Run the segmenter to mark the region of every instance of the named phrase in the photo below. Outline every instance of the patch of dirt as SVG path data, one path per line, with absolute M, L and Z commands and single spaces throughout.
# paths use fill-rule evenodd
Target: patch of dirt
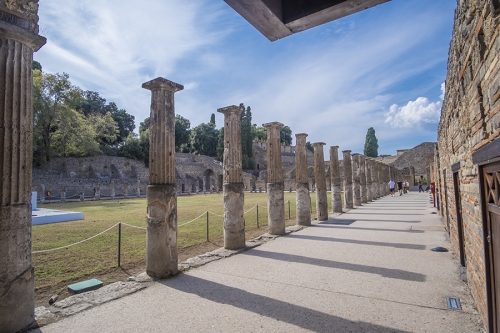
M 58 301 L 66 298 L 71 295 L 67 289 L 68 285 L 92 278 L 97 278 L 105 284 L 109 284 L 118 281 L 126 281 L 128 277 L 137 275 L 146 271 L 145 260 L 139 262 L 122 264 L 122 267 L 118 267 L 102 271 L 70 281 L 61 282 L 50 286 L 35 288 L 35 307 L 44 306 L 49 306 L 49 299 L 54 295 L 59 295 Z M 178 261 L 180 263 L 188 259 L 217 249 L 223 247 L 223 237 L 210 242 L 206 242 L 192 246 L 184 248 L 178 250 Z M 267 232 L 267 227 L 262 227 L 258 229 L 246 230 L 246 241 L 257 237 Z M 288 220 L 287 226 L 295 224 L 295 220 Z

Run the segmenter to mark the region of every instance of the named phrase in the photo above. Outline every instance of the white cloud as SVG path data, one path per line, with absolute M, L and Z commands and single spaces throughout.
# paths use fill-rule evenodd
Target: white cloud
M 444 81 L 441 85 L 441 92 L 442 92 L 440 96 L 440 99 L 443 100 L 444 100 L 446 90 L 446 86 Z
M 441 101 L 435 102 L 431 102 L 425 97 L 419 97 L 414 101 L 410 101 L 404 106 L 399 106 L 396 104 L 391 105 L 389 112 L 385 115 L 386 117 L 385 122 L 396 128 L 408 128 L 430 123 L 437 123 L 439 120 L 441 105 Z

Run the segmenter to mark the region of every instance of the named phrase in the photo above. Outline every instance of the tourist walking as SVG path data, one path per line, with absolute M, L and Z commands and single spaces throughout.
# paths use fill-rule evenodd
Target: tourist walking
M 405 181 L 403 184 L 403 194 L 407 194 L 407 193 L 409 189 L 409 185 L 408 181 Z
M 418 182 L 419 190 L 419 194 L 421 192 L 425 192 L 422 186 L 422 182 L 420 179 Z
M 403 194 L 403 183 L 402 181 L 398 181 L 397 186 L 398 184 L 398 191 L 400 196 L 404 195 Z
M 391 196 L 394 197 L 394 193 L 395 183 L 392 179 L 388 184 L 389 184 L 390 192 Z

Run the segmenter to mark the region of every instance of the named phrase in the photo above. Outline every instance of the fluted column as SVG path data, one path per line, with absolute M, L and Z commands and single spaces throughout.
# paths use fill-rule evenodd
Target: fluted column
M 330 176 L 332 192 L 332 207 L 333 213 L 342 213 L 341 189 L 340 178 L 340 173 L 338 155 L 338 150 L 339 146 L 330 146 Z
M 352 169 L 351 154 L 351 150 L 342 150 L 343 156 L 344 181 L 344 202 L 345 208 L 349 209 L 353 209 L 353 196 Z
M 368 202 L 367 197 L 366 174 L 365 157 L 364 155 L 360 154 L 359 157 L 359 167 L 360 183 L 361 201 L 362 203 L 366 203 Z
M 33 53 L 46 43 L 46 39 L 38 35 L 38 27 L 37 4 L 23 5 L 18 1 L 0 1 L 0 170 L 0 323 L 0 332 L 16 332 L 31 324 L 34 320 L 34 271 L 31 258 L 31 204 L 33 113 L 32 97 L 33 93 L 32 66 Z
M 149 166 L 149 184 L 147 188 L 147 208 L 146 271 L 148 275 L 158 278 L 164 278 L 176 274 L 178 269 L 177 238 L 177 208 L 175 162 L 175 118 L 174 93 L 185 88 L 181 85 L 163 78 L 159 77 L 143 84 L 142 87 L 152 91 L 150 117 L 150 143 Z
M 317 221 L 326 221 L 328 218 L 328 204 L 326 186 L 325 166 L 324 159 L 324 155 L 323 146 L 326 144 L 322 142 L 313 143 L 314 151 L 314 165 L 316 184 L 316 199 Z
M 354 202 L 354 206 L 361 206 L 361 198 L 360 177 L 360 157 L 359 159 L 360 154 L 356 153 L 355 153 L 353 154 L 352 155 L 352 174 L 353 182 Z
M 233 250 L 245 247 L 244 197 L 244 186 L 242 172 L 242 155 L 241 132 L 241 117 L 242 109 L 235 105 L 218 109 L 217 111 L 224 114 L 224 142 L 223 165 L 223 183 L 224 205 L 224 248 Z
M 366 192 L 367 202 L 369 202 L 373 201 L 372 187 L 371 160 L 368 156 L 365 159 L 365 165 L 366 185 Z
M 376 163 L 377 171 L 377 179 L 378 177 L 377 184 L 377 193 L 379 198 L 383 196 L 383 192 L 385 189 L 386 184 L 383 178 L 382 167 L 381 163 L 377 161 Z
M 267 129 L 267 172 L 268 170 L 267 189 L 268 215 L 268 228 L 270 233 L 276 235 L 283 235 L 285 232 L 285 221 L 283 184 L 282 165 L 280 138 L 280 128 L 284 125 L 278 122 L 270 122 L 262 125 Z
M 307 152 L 306 143 L 307 134 L 303 133 L 295 134 L 296 138 L 295 158 L 296 166 L 296 216 L 297 224 L 307 226 L 311 225 L 311 215 L 310 198 L 308 178 Z

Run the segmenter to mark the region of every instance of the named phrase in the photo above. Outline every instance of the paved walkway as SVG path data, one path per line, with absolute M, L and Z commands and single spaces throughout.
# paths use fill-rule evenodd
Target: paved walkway
M 129 296 L 110 302 L 44 327 L 39 332 L 303 332 L 483 332 L 483 328 L 465 284 L 460 280 L 458 263 L 451 252 L 441 253 L 430 251 L 435 245 L 450 248 L 442 223 L 429 202 L 429 194 L 410 193 L 401 197 L 385 197 L 327 221 L 275 240 L 232 257 L 213 262 L 170 279 L 155 283 L 150 287 Z M 459 297 L 463 309 L 459 311 L 447 309 L 446 297 Z

